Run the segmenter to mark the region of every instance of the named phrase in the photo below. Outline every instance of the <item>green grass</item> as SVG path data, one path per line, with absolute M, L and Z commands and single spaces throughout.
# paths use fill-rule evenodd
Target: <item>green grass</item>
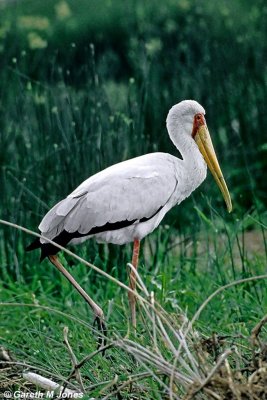
M 33 270 L 16 282 L 7 276 L 1 287 L 1 314 L 2 320 L 0 332 L 1 344 L 12 352 L 14 358 L 31 366 L 32 371 L 38 372 L 59 382 L 62 377 L 66 379 L 72 369 L 68 353 L 63 343 L 63 327 L 68 326 L 70 334 L 69 339 L 73 349 L 79 360 L 96 350 L 97 334 L 92 326 L 93 317 L 86 304 L 70 286 L 47 261 L 39 267 L 34 260 L 27 271 Z M 266 254 L 252 253 L 250 243 L 242 245 L 242 229 L 247 220 L 239 221 L 230 231 L 230 224 L 226 226 L 230 239 L 231 247 L 223 228 L 220 233 L 220 240 L 214 234 L 213 226 L 220 227 L 221 219 L 211 211 L 213 218 L 206 220 L 199 232 L 195 232 L 193 240 L 182 237 L 174 237 L 174 231 L 164 225 L 146 240 L 143 247 L 145 253 L 141 259 L 139 271 L 149 293 L 153 291 L 156 299 L 165 309 L 175 325 L 180 326 L 186 315 L 190 319 L 208 296 L 221 286 L 238 279 L 266 274 Z M 242 353 L 247 353 L 249 338 L 254 327 L 264 315 L 267 307 L 266 280 L 242 284 L 226 290 L 214 297 L 204 309 L 194 327 L 198 332 L 198 340 L 207 340 L 215 334 L 228 337 L 222 346 L 236 345 Z M 87 391 L 89 397 L 101 398 L 115 390 L 132 376 L 145 373 L 147 369 L 131 355 L 131 351 L 115 347 L 108 350 L 105 356 L 98 354 L 81 369 Z M 109 342 L 129 335 L 127 295 L 124 289 L 74 261 L 73 275 L 103 308 L 106 315 L 109 332 Z M 124 388 L 119 391 L 122 398 L 136 397 L 142 399 L 161 398 L 164 391 L 161 384 L 157 384 L 154 378 L 146 378 Z M 135 342 L 153 351 L 153 344 L 150 339 L 151 331 L 142 306 L 139 306 L 137 337 L 130 335 Z M 118 265 L 114 264 L 110 271 L 112 275 L 127 284 L 125 271 L 126 263 L 120 261 Z M 255 230 L 258 245 L 264 249 L 264 239 L 260 232 Z M 22 383 L 9 384 L 2 378 L 9 388 L 23 388 Z M 103 390 L 108 381 L 110 384 L 116 375 L 118 382 Z M 125 260 L 131 256 L 126 248 Z M 165 351 L 166 360 L 173 357 Z M 101 266 L 101 260 L 97 259 L 96 265 Z M 178 384 L 178 393 L 182 391 Z
M 266 46 L 264 21 L 266 10 L 259 0 L 252 5 L 245 1 L 171 1 L 164 2 L 118 1 L 88 2 L 83 0 L 62 2 L 26 0 L 1 6 L 0 23 L 1 80 L 0 101 L 0 218 L 35 230 L 46 211 L 90 175 L 114 163 L 152 151 L 166 151 L 177 154 L 168 138 L 165 126 L 166 113 L 174 103 L 186 98 L 194 98 L 204 105 L 212 138 L 233 199 L 234 211 L 229 216 L 211 176 L 191 197 L 168 214 L 159 228 L 143 242 L 139 271 L 149 293 L 153 292 L 177 331 L 186 315 L 190 319 L 212 292 L 230 282 L 266 273 L 267 246 L 266 179 L 262 178 L 266 165 L 266 123 L 265 100 L 267 91 L 265 62 Z M 32 365 L 31 371 L 44 370 L 43 374 L 56 380 L 68 376 L 71 369 L 70 357 L 63 343 L 63 327 L 69 326 L 69 340 L 79 360 L 96 349 L 96 338 L 92 330 L 92 315 L 85 304 L 47 260 L 40 265 L 37 252 L 28 254 L 24 249 L 32 237 L 12 228 L 0 226 L 0 345 L 11 351 L 15 359 Z M 253 328 L 267 311 L 266 281 L 262 280 L 242 284 L 224 291 L 207 304 L 195 325 L 199 337 L 189 337 L 189 349 L 195 356 L 195 345 L 213 335 L 229 335 L 228 341 L 219 348 L 219 353 L 234 343 L 247 360 L 251 360 L 249 337 Z M 147 367 L 128 344 L 127 348 L 113 347 L 103 356 L 97 354 L 81 370 L 90 397 L 101 398 L 115 390 L 132 375 L 147 373 Z M 110 341 L 126 336 L 129 332 L 127 295 L 124 289 L 66 255 L 61 258 L 80 283 L 104 309 L 107 319 Z M 127 264 L 131 259 L 131 246 L 106 246 L 90 241 L 73 251 L 127 285 Z M 169 399 L 165 385 L 169 385 L 170 376 L 159 374 L 127 385 L 111 398 Z M 139 304 L 137 337 L 129 337 L 146 349 L 155 350 L 148 316 L 154 313 Z M 0 388 L 3 381 L 7 388 L 24 387 L 17 371 L 0 370 Z M 173 363 L 173 354 L 157 331 L 160 349 L 169 362 Z M 206 358 L 209 371 L 215 363 L 211 356 Z M 180 382 L 176 392 L 181 396 L 186 389 Z M 150 365 L 149 375 L 157 373 L 157 367 Z M 208 398 L 208 393 L 200 394 L 199 399 Z M 177 346 L 177 341 L 170 333 L 171 341 Z M 231 366 L 238 362 L 231 358 Z

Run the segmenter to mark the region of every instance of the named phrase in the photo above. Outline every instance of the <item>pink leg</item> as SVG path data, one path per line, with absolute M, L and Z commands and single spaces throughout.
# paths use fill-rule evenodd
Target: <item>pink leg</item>
M 133 327 L 136 329 L 136 298 L 134 294 L 130 292 L 128 294 L 129 302 L 131 313 L 131 319 Z M 132 263 L 133 267 L 137 270 L 138 264 L 139 255 L 140 247 L 140 241 L 137 239 L 135 239 L 134 242 L 132 259 Z M 136 287 L 136 277 L 134 271 L 131 270 L 129 280 L 129 288 L 135 291 Z

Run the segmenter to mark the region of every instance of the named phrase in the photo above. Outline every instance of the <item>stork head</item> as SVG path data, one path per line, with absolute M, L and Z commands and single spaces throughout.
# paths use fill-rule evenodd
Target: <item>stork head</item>
M 173 130 L 177 131 L 177 126 L 182 126 L 184 135 L 185 133 L 191 135 L 192 131 L 192 126 L 194 118 L 197 114 L 205 116 L 205 109 L 197 102 L 193 100 L 184 100 L 177 104 L 172 107 L 169 112 L 167 118 L 167 126 L 169 131 L 173 131 Z
M 190 141 L 195 141 L 215 180 L 222 194 L 227 206 L 228 211 L 232 212 L 232 205 L 230 195 L 225 181 L 217 159 L 205 119 L 205 110 L 199 103 L 193 100 L 185 100 L 173 106 L 170 110 L 167 117 L 167 127 L 172 140 L 175 142 L 175 135 L 183 133 L 183 136 L 186 136 L 190 137 Z M 177 142 L 179 142 L 178 138 Z

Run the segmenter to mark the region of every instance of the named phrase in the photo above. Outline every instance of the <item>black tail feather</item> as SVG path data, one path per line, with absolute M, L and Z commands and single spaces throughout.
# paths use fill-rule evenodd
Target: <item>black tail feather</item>
M 31 251 L 37 249 L 41 247 L 40 238 L 36 238 L 30 245 L 26 247 L 26 251 Z
M 42 246 L 41 248 L 40 263 L 47 257 L 48 257 L 49 253 L 48 255 L 46 251 L 45 252 L 45 247 Z
M 41 243 L 39 238 L 37 238 L 28 246 L 27 246 L 25 250 L 28 251 L 37 250 L 35 249 L 41 248 L 40 262 L 41 262 L 47 257 L 50 255 L 54 255 L 58 253 L 60 250 L 60 249 L 53 245 L 49 243 Z M 63 243 L 58 243 L 61 244 Z

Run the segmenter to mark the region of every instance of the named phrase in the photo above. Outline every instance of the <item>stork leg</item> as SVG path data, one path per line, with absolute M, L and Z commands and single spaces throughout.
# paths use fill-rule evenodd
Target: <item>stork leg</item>
M 98 328 L 101 333 L 101 335 L 98 340 L 98 345 L 100 348 L 100 346 L 105 344 L 105 339 L 107 331 L 106 326 L 104 322 L 104 315 L 103 311 L 91 298 L 77 282 L 73 277 L 64 267 L 59 261 L 57 256 L 55 255 L 51 255 L 50 254 L 49 259 L 54 266 L 63 274 L 84 299 L 91 308 L 93 310 L 95 317 L 95 323 L 97 323 Z
M 134 294 L 130 292 L 128 292 L 129 304 L 131 312 L 131 320 L 133 328 L 136 329 L 136 298 Z M 132 259 L 132 265 L 137 271 L 139 255 L 140 247 L 140 240 L 136 239 L 134 241 Z M 136 277 L 135 273 L 132 269 L 130 272 L 129 283 L 130 290 L 131 289 L 135 291 L 136 287 Z

